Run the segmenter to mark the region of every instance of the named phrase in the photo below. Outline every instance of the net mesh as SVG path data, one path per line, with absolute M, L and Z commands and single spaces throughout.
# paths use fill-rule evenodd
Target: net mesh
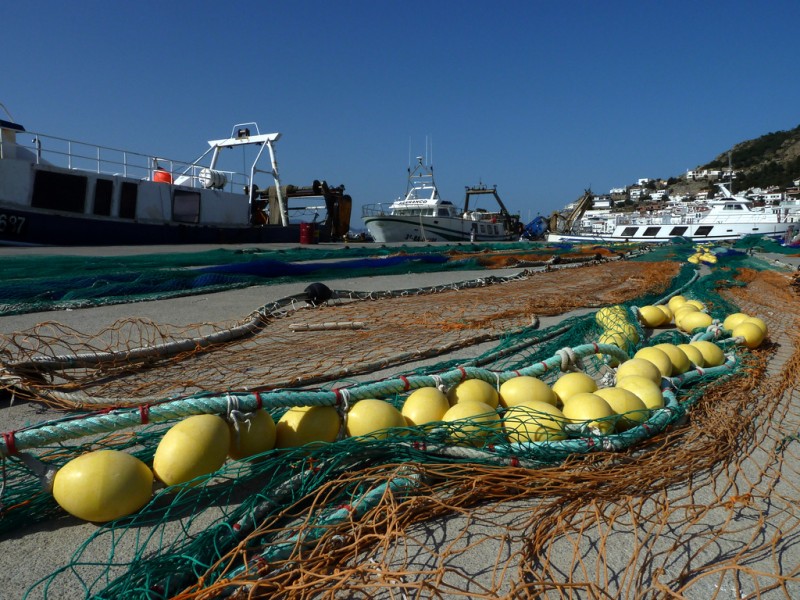
M 65 589 L 80 589 L 87 597 L 120 598 L 402 598 L 489 598 L 506 597 L 601 598 L 682 597 L 713 598 L 797 597 L 800 592 L 797 499 L 798 404 L 797 298 L 792 278 L 747 253 L 733 252 L 701 274 L 684 260 L 693 249 L 671 244 L 633 260 L 596 264 L 596 249 L 584 250 L 595 262 L 579 268 L 546 270 L 484 284 L 368 295 L 340 291 L 323 306 L 274 305 L 240 322 L 182 328 L 129 318 L 99 332 L 79 332 L 53 322 L 3 337 L 1 349 L 8 391 L 67 413 L 51 427 L 67 426 L 124 406 L 135 407 L 190 395 L 197 398 L 257 389 L 290 399 L 309 387 L 320 392 L 366 385 L 399 408 L 409 391 L 390 387 L 390 375 L 401 373 L 405 381 L 459 370 L 492 375 L 523 369 L 600 337 L 605 329 L 596 319 L 599 307 L 623 305 L 629 325 L 627 355 L 643 345 L 686 338 L 672 329 L 644 330 L 630 310 L 679 292 L 704 301 L 718 318 L 738 310 L 762 317 L 769 327 L 769 342 L 755 351 L 729 346 L 736 367 L 719 374 L 701 376 L 674 391 L 679 402 L 661 431 L 610 448 L 605 442 L 623 437 L 580 434 L 582 452 L 555 440 L 511 449 L 497 429 L 472 422 L 429 430 L 392 430 L 386 439 L 345 439 L 319 447 L 272 451 L 245 461 L 231 461 L 196 487 L 161 490 L 136 514 L 87 530 L 85 541 L 44 579 L 30 584 L 29 597 L 57 597 Z M 13 455 L 3 459 L 1 534 L 10 540 L 33 523 L 71 523 L 31 469 Z M 55 467 L 94 448 L 124 449 L 149 463 L 170 421 L 37 446 L 37 458 Z M 250 321 L 257 323 L 239 338 L 182 348 L 181 341 L 207 339 Z M 577 365 L 598 380 L 608 372 L 608 357 L 589 351 Z M 175 352 L 139 357 L 137 348 L 179 345 Z M 459 444 L 464 426 L 479 443 Z M 560 372 L 554 367 L 540 376 L 551 384 Z M 286 410 L 286 405 L 270 407 L 275 420 Z M 505 264 L 506 257 L 492 255 L 486 264 Z M 553 325 L 536 326 L 549 315 Z

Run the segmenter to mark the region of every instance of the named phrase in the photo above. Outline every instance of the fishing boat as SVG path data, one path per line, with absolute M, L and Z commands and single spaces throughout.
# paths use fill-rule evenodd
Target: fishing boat
M 376 242 L 492 241 L 508 241 L 519 237 L 518 218 L 508 212 L 494 187 L 490 188 L 481 184 L 467 188 L 463 207 L 459 207 L 447 200 L 442 200 L 434 180 L 432 166 L 425 164 L 422 157 L 417 157 L 417 163 L 413 169 L 409 168 L 406 194 L 388 205 L 379 203 L 362 206 L 362 219 L 369 233 Z M 479 197 L 490 196 L 495 200 L 491 209 L 475 206 Z
M 546 235 L 547 242 L 593 243 L 616 242 L 644 242 L 649 243 L 666 242 L 675 237 L 687 238 L 697 242 L 712 242 L 731 241 L 752 235 L 783 239 L 789 229 L 796 226 L 797 215 L 781 207 L 755 207 L 752 201 L 741 195 L 734 196 L 723 184 L 718 184 L 724 194 L 721 199 L 687 207 L 678 207 L 673 210 L 654 211 L 643 213 L 610 213 L 603 219 L 595 219 L 589 224 L 585 221 L 575 220 L 576 225 L 568 229 L 551 229 Z
M 208 141 L 209 147 L 196 161 L 185 162 L 30 132 L 8 115 L 8 120 L 0 119 L 0 245 L 94 246 L 119 245 L 231 243 L 314 242 L 341 238 L 349 229 L 351 198 L 343 193 L 345 187 L 329 188 L 325 182 L 316 181 L 309 187 L 283 186 L 278 175 L 275 147 L 281 133 L 260 133 L 257 123 L 235 124 L 229 137 Z M 224 170 L 220 162 L 222 151 L 241 148 L 244 171 Z M 267 174 L 269 185 L 259 188 L 255 181 L 258 174 Z M 269 168 L 258 167 L 265 154 L 269 157 Z

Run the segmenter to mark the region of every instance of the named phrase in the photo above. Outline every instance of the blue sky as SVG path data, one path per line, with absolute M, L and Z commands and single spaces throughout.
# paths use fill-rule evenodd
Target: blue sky
M 0 100 L 28 130 L 183 160 L 193 160 L 207 148 L 206 140 L 226 137 L 235 123 L 257 121 L 262 132 L 281 131 L 278 158 L 283 182 L 307 186 L 314 178 L 345 185 L 356 205 L 351 224 L 359 227 L 360 205 L 392 200 L 403 192 L 409 157 L 425 153 L 426 138 L 432 141 L 432 155 L 441 195 L 460 204 L 466 184 L 496 185 L 503 200 L 524 218 L 551 211 L 578 197 L 589 185 L 597 193 L 635 182 L 640 177 L 670 177 L 708 161 L 740 141 L 800 125 L 800 78 L 798 74 L 800 2 L 510 1 L 235 1 L 7 1 L 3 4 L 1 41 L 5 55 Z

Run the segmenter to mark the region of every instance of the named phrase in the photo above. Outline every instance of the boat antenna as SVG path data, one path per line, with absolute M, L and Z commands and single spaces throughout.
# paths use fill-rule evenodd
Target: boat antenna
M 10 112 L 4 104 L 0 103 L 0 106 L 4 111 L 12 122 L 14 122 L 15 121 L 13 117 Z
M 732 197 L 734 192 L 733 189 L 733 181 L 732 158 L 732 153 L 730 150 L 728 153 L 729 179 L 730 193 Z

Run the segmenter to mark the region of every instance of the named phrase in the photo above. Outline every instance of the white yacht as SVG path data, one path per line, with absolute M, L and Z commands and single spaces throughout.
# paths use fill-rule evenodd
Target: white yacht
M 498 195 L 495 187 L 491 188 L 481 185 L 467 188 L 463 209 L 449 201 L 441 199 L 433 177 L 433 168 L 424 163 L 422 157 L 417 157 L 417 163 L 414 169 L 409 169 L 407 193 L 387 206 L 379 203 L 367 205 L 362 208 L 362 219 L 369 233 L 376 242 L 490 241 L 508 241 L 519 237 L 518 218 L 509 214 Z M 491 210 L 473 206 L 479 196 L 492 196 L 497 206 Z

